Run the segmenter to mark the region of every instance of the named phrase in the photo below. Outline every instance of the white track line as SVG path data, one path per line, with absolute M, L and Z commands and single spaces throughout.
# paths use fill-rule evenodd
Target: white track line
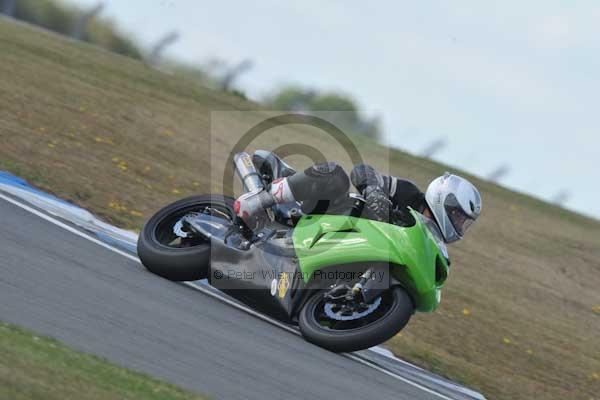
M 140 264 L 142 264 L 138 257 L 111 246 L 55 218 L 36 209 L 5 195 L 0 192 L 0 198 L 68 231 Z M 220 295 L 200 285 L 190 282 L 184 282 L 183 284 L 231 306 L 296 335 L 301 335 L 299 331 L 286 324 L 258 312 L 250 308 L 236 302 L 226 297 Z M 372 363 L 352 353 L 341 353 L 340 355 L 353 360 L 421 390 L 445 400 L 454 400 L 454 399 L 401 376 Z
M 190 282 L 184 282 L 184 284 L 202 292 L 225 303 L 250 314 L 269 323 L 296 335 L 301 336 L 299 331 L 288 325 L 258 312 L 254 310 L 216 293 L 200 285 Z M 434 395 L 445 400 L 454 400 L 450 397 L 446 396 L 431 389 L 385 369 L 354 354 L 350 353 L 340 353 L 340 355 L 358 362 L 405 383 L 414 386 L 423 391 Z

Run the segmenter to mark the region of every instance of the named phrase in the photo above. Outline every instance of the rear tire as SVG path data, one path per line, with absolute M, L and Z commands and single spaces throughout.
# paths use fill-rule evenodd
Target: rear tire
M 175 221 L 187 213 L 200 210 L 209 205 L 225 212 L 233 217 L 233 198 L 217 195 L 203 195 L 189 197 L 168 205 L 160 210 L 146 222 L 139 236 L 137 247 L 138 255 L 143 264 L 149 271 L 172 281 L 192 281 L 206 278 L 210 268 L 210 243 L 207 239 L 189 247 L 175 247 L 165 244 L 165 240 L 161 240 L 164 236 L 169 234 L 168 230 L 173 228 L 169 221 Z
M 411 299 L 404 289 L 400 287 L 392 287 L 390 291 L 390 307 L 381 318 L 363 327 L 345 330 L 336 330 L 325 327 L 318 320 L 319 307 L 322 307 L 324 291 L 317 292 L 308 300 L 300 312 L 299 319 L 300 332 L 307 341 L 334 352 L 351 352 L 361 350 L 375 346 L 384 342 L 391 338 L 407 324 L 414 311 L 414 307 Z

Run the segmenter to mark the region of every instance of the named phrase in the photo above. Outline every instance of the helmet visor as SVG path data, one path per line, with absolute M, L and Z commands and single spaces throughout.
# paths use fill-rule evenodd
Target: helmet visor
M 465 233 L 475 221 L 473 218 L 466 213 L 454 195 L 448 195 L 444 204 L 445 209 L 449 219 L 454 228 L 460 237 L 464 236 Z

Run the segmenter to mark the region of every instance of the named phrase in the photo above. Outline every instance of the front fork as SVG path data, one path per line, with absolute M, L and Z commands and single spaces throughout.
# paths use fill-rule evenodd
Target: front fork
M 377 269 L 375 268 L 368 268 L 361 276 L 358 282 L 351 287 L 345 284 L 338 284 L 331 288 L 325 295 L 325 297 L 333 301 L 358 301 L 370 304 L 384 292 L 389 289 L 389 284 L 386 288 L 382 283 L 378 283 L 376 275 Z

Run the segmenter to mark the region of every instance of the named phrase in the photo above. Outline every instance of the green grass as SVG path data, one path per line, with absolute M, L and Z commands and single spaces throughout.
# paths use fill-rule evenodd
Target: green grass
M 0 158 L 3 167 L 23 175 L 36 185 L 84 207 L 119 226 L 137 229 L 159 207 L 186 195 L 222 191 L 219 171 L 237 138 L 235 132 L 247 129 L 249 121 L 265 115 L 259 106 L 230 95 L 201 88 L 193 82 L 161 73 L 133 60 L 113 55 L 83 44 L 75 44 L 0 20 L 0 97 Z M 466 239 L 450 247 L 453 266 L 442 296 L 442 305 L 436 313 L 416 315 L 403 332 L 386 345 L 401 357 L 480 390 L 491 399 L 596 399 L 600 390 L 600 314 L 593 310 L 600 305 L 600 223 L 470 176 L 484 194 L 484 214 Z M 412 179 L 422 187 L 449 167 L 384 147 L 364 138 L 355 138 L 364 159 L 379 168 Z M 309 143 L 331 159 L 339 160 L 347 168 L 352 167 L 343 150 L 314 129 L 290 126 L 274 129 L 251 144 L 252 148 L 272 149 L 289 142 Z M 211 136 L 211 111 L 255 110 L 247 114 L 232 114 L 225 120 L 225 128 Z M 300 167 L 307 165 L 306 159 L 290 159 Z
M 0 399 L 22 400 L 37 399 L 49 400 L 78 399 L 85 400 L 134 399 L 157 400 L 188 400 L 205 398 L 184 391 L 172 385 L 112 364 L 100 358 L 71 350 L 55 340 L 37 335 L 14 326 L 0 322 Z

